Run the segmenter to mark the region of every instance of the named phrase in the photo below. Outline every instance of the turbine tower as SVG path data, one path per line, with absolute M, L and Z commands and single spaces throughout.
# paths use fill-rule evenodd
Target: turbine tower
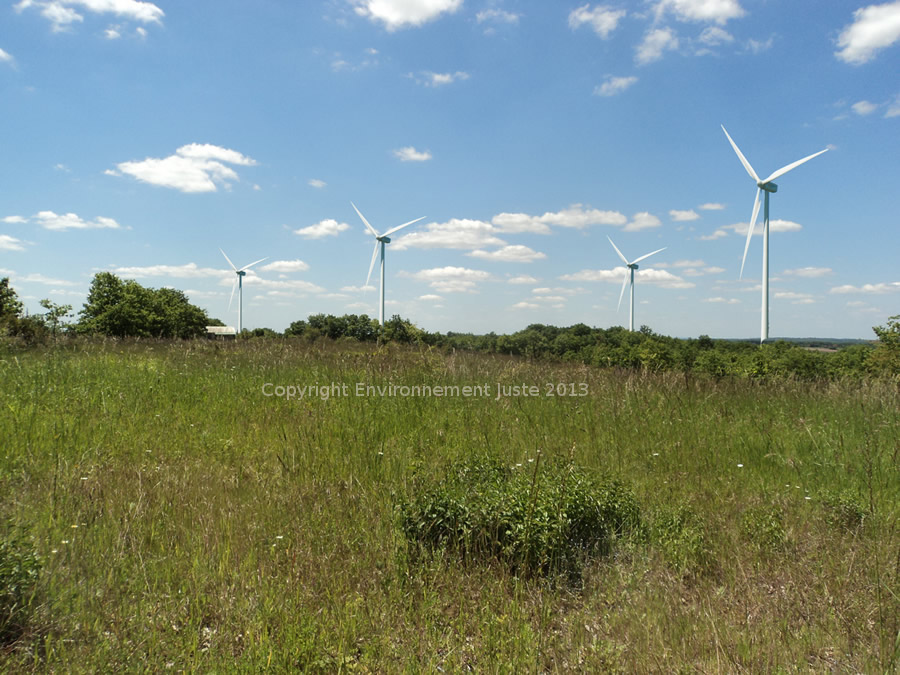
M 238 324 L 237 331 L 239 336 L 242 331 L 242 279 L 246 274 L 246 270 L 268 258 L 264 258 L 251 263 L 239 269 L 234 265 L 222 249 L 220 247 L 220 251 L 227 261 L 237 276 L 232 287 L 232 291 L 229 303 L 229 311 L 232 303 L 236 286 L 239 290 Z
M 765 192 L 764 207 L 762 281 L 761 335 L 760 344 L 764 343 L 768 339 L 769 327 L 769 308 L 768 304 L 769 290 L 769 194 L 777 192 L 777 185 L 773 181 L 783 175 L 804 163 L 826 152 L 827 148 L 783 167 L 777 170 L 764 180 L 760 179 L 748 161 L 722 125 L 723 131 L 745 169 L 757 186 L 757 191 L 746 241 L 739 278 L 741 278 L 760 206 L 760 192 Z
M 666 249 L 665 247 L 644 255 L 630 262 L 626 258 L 616 246 L 608 235 L 609 241 L 622 261 L 625 263 L 627 269 L 626 274 L 621 291 L 617 311 L 619 311 L 626 287 L 629 283 L 630 278 L 630 308 L 629 331 L 634 331 L 634 273 L 639 267 L 638 263 L 643 260 Z
M 367 287 L 380 249 L 380 291 L 379 314 L 379 323 L 383 328 L 384 324 L 385 282 L 385 245 L 391 242 L 390 235 L 409 225 L 424 219 L 424 216 L 398 226 L 387 231 L 383 234 L 379 234 L 366 219 L 351 200 L 351 204 L 361 219 L 368 230 L 375 237 L 375 244 L 366 283 Z

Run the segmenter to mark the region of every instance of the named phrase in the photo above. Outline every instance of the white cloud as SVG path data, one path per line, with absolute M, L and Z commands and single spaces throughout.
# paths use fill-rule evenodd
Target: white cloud
M 725 206 L 720 203 L 704 203 L 697 208 L 704 210 L 724 210 Z
M 393 151 L 394 156 L 402 161 L 407 162 L 411 161 L 416 162 L 421 162 L 431 160 L 433 155 L 428 151 L 418 151 L 414 146 L 408 146 Z
M 337 236 L 339 233 L 350 229 L 349 224 L 339 222 L 333 219 L 325 219 L 313 225 L 295 230 L 294 233 L 306 239 L 320 239 L 329 236 Z
M 622 77 L 607 76 L 602 84 L 595 87 L 594 92 L 595 95 L 606 97 L 611 97 L 623 92 L 637 82 L 638 78 L 634 76 Z
M 480 10 L 476 15 L 476 20 L 479 24 L 490 21 L 491 22 L 511 24 L 517 24 L 521 15 L 506 11 L 497 9 Z
M 307 184 L 317 189 L 321 189 L 327 186 L 327 184 L 325 181 L 318 179 L 310 179 Z
M 723 29 L 717 26 L 707 26 L 702 32 L 699 38 L 700 42 L 711 47 L 734 42 L 734 37 L 729 33 Z
M 879 106 L 866 100 L 862 100 L 852 105 L 851 108 L 855 113 L 861 116 L 865 116 L 874 112 Z
M 375 290 L 375 286 L 369 285 L 364 286 L 345 286 L 340 289 L 342 291 L 355 293 L 356 292 L 369 292 Z
M 260 271 L 266 271 L 286 273 L 309 271 L 309 265 L 301 260 L 297 259 L 295 260 L 289 260 L 275 261 L 260 268 Z
M 86 221 L 74 213 L 69 213 L 61 215 L 57 214 L 52 211 L 41 211 L 32 218 L 38 224 L 48 230 L 61 231 L 72 229 L 122 229 L 121 225 L 117 223 L 114 219 L 105 217 L 98 217 L 93 221 Z
M 813 304 L 815 301 L 812 295 L 807 293 L 799 293 L 791 291 L 777 291 L 773 294 L 776 299 L 791 300 L 793 304 Z
M 493 246 L 503 246 L 508 243 L 496 236 L 497 230 L 489 223 L 483 221 L 466 219 L 452 219 L 445 223 L 428 223 L 426 230 L 410 233 L 399 238 L 391 246 L 396 250 L 402 250 L 410 248 L 445 248 L 449 249 L 472 250 Z
M 39 9 L 42 16 L 50 21 L 54 32 L 66 31 L 72 24 L 83 22 L 84 17 L 73 8 L 97 14 L 111 14 L 126 20 L 132 20 L 146 24 L 151 23 L 160 24 L 165 15 L 162 9 L 153 3 L 139 0 L 22 0 L 14 6 L 17 13 L 31 7 Z M 105 33 L 106 37 L 112 39 L 118 37 L 120 26 L 110 26 Z
M 737 0 L 661 0 L 656 7 L 657 17 L 668 11 L 673 12 L 680 21 L 693 21 L 710 22 L 724 25 L 728 20 L 742 17 L 745 13 Z
M 168 265 L 117 267 L 111 270 L 115 275 L 131 278 L 165 277 L 174 278 L 213 278 L 228 279 L 230 284 L 233 274 L 231 270 L 198 267 L 194 262 L 178 266 Z
M 117 25 L 110 25 L 104 32 L 104 36 L 108 39 L 112 40 L 121 38 L 121 26 Z
M 17 278 L 17 282 L 39 283 L 39 284 L 59 286 L 76 286 L 75 282 L 51 278 L 50 278 L 38 273 L 33 273 L 23 277 Z
M 550 225 L 554 226 L 581 229 L 594 225 L 611 225 L 618 226 L 627 223 L 627 218 L 619 212 L 594 209 L 586 209 L 580 204 L 575 204 L 558 212 L 547 212 L 540 216 L 532 216 L 520 213 L 502 213 L 496 216 L 492 220 L 498 231 L 504 233 L 518 233 L 525 232 L 541 234 L 550 234 Z
M 858 287 L 851 285 L 844 285 L 831 288 L 829 293 L 836 294 L 861 293 L 866 294 L 881 294 L 900 291 L 900 282 L 892 282 L 890 283 L 866 284 Z
M 533 303 L 526 302 L 522 301 L 517 303 L 512 306 L 515 309 L 536 309 L 540 308 L 540 305 Z
M 747 49 L 754 54 L 759 54 L 769 50 L 774 45 L 774 37 L 770 36 L 767 40 L 763 41 L 752 39 L 747 40 Z
M 842 49 L 834 54 L 837 58 L 851 65 L 861 65 L 873 59 L 879 50 L 889 47 L 900 40 L 900 0 L 880 5 L 871 5 L 854 11 L 854 22 L 843 30 L 838 39 L 838 46 Z
M 693 210 L 673 210 L 668 211 L 672 220 L 678 222 L 698 220 L 700 216 Z
M 457 71 L 454 73 L 438 73 L 427 71 L 422 71 L 419 77 L 414 78 L 416 82 L 428 87 L 438 87 L 450 84 L 457 81 L 463 81 L 469 79 L 469 74 L 462 71 Z M 402 149 L 407 151 L 407 148 Z
M 834 272 L 831 268 L 823 267 L 803 267 L 805 268 L 792 269 L 788 269 L 783 272 L 786 275 L 808 278 L 818 278 L 830 275 Z
M 665 288 L 683 289 L 696 287 L 694 283 L 686 281 L 680 277 L 665 270 L 649 268 L 641 268 L 635 272 L 636 282 L 655 284 Z M 560 279 L 567 281 L 598 281 L 621 284 L 628 272 L 626 267 L 617 267 L 611 270 L 585 270 L 575 273 L 561 276 Z
M 0 63 L 14 64 L 14 58 L 7 52 L 0 47 Z
M 551 228 L 545 223 L 541 222 L 541 218 L 521 213 L 500 213 L 492 219 L 492 223 L 496 226 L 498 232 L 507 233 L 519 233 L 550 234 Z
M 546 258 L 544 253 L 538 252 L 524 245 L 507 245 L 497 250 L 490 252 L 479 249 L 471 252 L 466 255 L 487 260 L 501 262 L 510 262 L 527 263 Z
M 9 251 L 20 251 L 24 250 L 23 242 L 21 240 L 6 234 L 0 234 L 0 250 Z
M 640 212 L 635 214 L 630 222 L 624 227 L 624 231 L 638 231 L 658 227 L 662 224 L 659 218 L 647 212 Z
M 780 232 L 787 232 L 798 231 L 802 229 L 802 225 L 795 222 L 781 219 L 769 220 L 769 228 L 771 233 Z M 746 236 L 749 228 L 749 222 L 743 222 L 729 226 L 725 226 L 720 229 L 732 229 L 737 235 Z M 762 236 L 764 223 L 758 220 L 755 226 L 753 236 Z
M 600 4 L 592 9 L 588 3 L 570 12 L 568 19 L 569 27 L 574 30 L 584 25 L 589 25 L 599 37 L 606 40 L 616 28 L 619 22 L 626 14 L 626 10 L 617 10 Z
M 150 158 L 139 161 L 124 162 L 117 165 L 118 171 L 145 183 L 172 188 L 188 193 L 212 192 L 217 191 L 217 183 L 229 188 L 229 181 L 239 181 L 237 173 L 225 164 L 232 164 L 240 166 L 256 166 L 256 161 L 236 151 L 213 145 L 192 143 L 178 148 L 175 154 L 162 159 Z M 116 172 L 106 171 L 113 176 Z
M 647 32 L 643 40 L 637 49 L 635 59 L 638 65 L 645 65 L 661 59 L 665 51 L 673 50 L 678 48 L 679 42 L 677 37 L 672 30 L 668 28 L 662 29 L 653 29 Z
M 900 116 L 900 94 L 898 94 L 893 101 L 887 104 L 887 110 L 884 116 L 886 118 L 891 118 L 895 117 Z
M 537 278 L 527 275 L 519 275 L 509 279 L 506 283 L 515 284 L 530 284 L 535 283 L 539 280 Z
M 410 26 L 419 26 L 436 19 L 442 14 L 456 12 L 462 5 L 464 0 L 354 0 L 355 10 L 358 15 L 383 23 L 387 30 L 391 31 Z
M 27 219 L 21 216 L 17 216 L 8 216 L 1 219 L 0 218 L 0 222 L 11 224 L 22 224 L 27 222 Z
M 478 283 L 492 279 L 488 272 L 460 267 L 447 266 L 440 268 L 425 269 L 415 273 L 399 273 L 399 276 L 404 276 L 428 283 L 431 287 L 440 292 L 446 293 L 457 292 L 474 292 Z
M 439 301 L 443 299 L 441 296 L 434 294 L 424 294 L 426 295 L 419 296 L 418 300 L 423 301 Z
M 713 303 L 738 304 L 740 303 L 740 300 L 733 298 L 727 299 L 723 297 L 713 297 L 711 298 L 703 299 L 702 302 Z
M 721 228 L 715 230 L 712 234 L 706 235 L 702 235 L 698 238 L 704 241 L 708 241 L 720 239 L 728 236 L 727 231 Z

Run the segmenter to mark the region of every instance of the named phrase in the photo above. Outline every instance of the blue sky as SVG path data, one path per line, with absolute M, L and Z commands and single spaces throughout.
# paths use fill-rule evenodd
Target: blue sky
M 780 178 L 771 202 L 770 335 L 873 338 L 871 327 L 900 312 L 900 66 L 900 2 L 867 5 L 841 2 L 698 0 L 593 3 L 535 0 L 355 0 L 257 1 L 18 0 L 0 5 L 0 269 L 33 312 L 42 297 L 81 308 L 93 274 L 106 269 L 153 287 L 174 286 L 228 325 L 237 323 L 236 301 L 229 311 L 233 275 L 219 247 L 239 266 L 266 256 L 244 279 L 244 326 L 281 328 L 317 312 L 378 314 L 377 274 L 364 289 L 373 242 L 351 205 L 351 199 L 380 232 L 424 215 L 425 219 L 397 233 L 387 248 L 386 315 L 399 314 L 432 331 L 512 332 L 532 323 L 628 325 L 627 300 L 616 311 L 625 271 L 607 236 L 631 259 L 665 246 L 637 271 L 635 322 L 673 336 L 753 337 L 759 334 L 762 236 L 753 236 L 742 280 L 738 278 L 756 188 L 728 143 L 722 123 L 760 176 L 824 148 L 830 151 Z

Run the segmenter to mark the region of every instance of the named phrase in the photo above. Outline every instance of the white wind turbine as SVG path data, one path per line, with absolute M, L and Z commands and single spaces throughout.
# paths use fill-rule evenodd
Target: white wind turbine
M 375 244 L 366 283 L 368 285 L 380 248 L 380 292 L 379 315 L 379 323 L 383 328 L 384 322 L 385 264 L 385 245 L 392 241 L 389 236 L 403 228 L 425 218 L 421 217 L 398 226 L 387 231 L 383 234 L 379 234 L 366 219 L 351 200 L 351 204 L 369 231 L 375 237 Z
M 748 161 L 722 125 L 722 129 L 746 171 L 757 184 L 757 191 L 747 236 L 740 274 L 741 279 L 760 206 L 760 191 L 765 192 L 764 209 L 763 242 L 762 299 L 761 324 L 761 344 L 768 339 L 769 326 L 768 315 L 769 277 L 769 194 L 777 192 L 777 185 L 772 181 L 808 161 L 826 152 L 827 148 L 783 167 L 777 170 L 764 180 L 760 179 Z
M 609 236 L 607 237 L 617 253 L 626 266 L 627 270 L 620 295 L 617 311 L 621 308 L 621 304 L 625 290 L 630 278 L 630 309 L 629 330 L 634 332 L 634 273 L 639 267 L 638 263 L 643 260 L 653 255 L 662 251 L 667 247 L 662 248 L 637 258 L 633 261 L 629 262 L 616 246 Z
M 232 304 L 235 288 L 239 289 L 238 325 L 237 330 L 239 336 L 242 331 L 242 279 L 246 274 L 246 270 L 268 258 L 264 258 L 251 263 L 239 269 L 238 270 L 222 249 L 220 247 L 220 251 L 227 261 L 237 276 L 232 287 L 232 291 L 229 303 L 229 311 Z

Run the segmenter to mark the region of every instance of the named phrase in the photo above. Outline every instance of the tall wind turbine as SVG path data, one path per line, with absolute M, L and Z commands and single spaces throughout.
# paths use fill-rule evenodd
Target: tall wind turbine
M 630 309 L 629 330 L 634 332 L 634 273 L 639 267 L 638 263 L 643 260 L 666 249 L 665 247 L 644 255 L 630 262 L 626 258 L 616 246 L 609 236 L 607 237 L 622 261 L 626 264 L 627 270 L 620 295 L 617 311 L 620 309 L 626 286 L 630 283 Z
M 398 226 L 387 231 L 383 234 L 379 234 L 366 219 L 351 200 L 351 204 L 361 219 L 368 230 L 375 237 L 375 244 L 366 283 L 367 287 L 380 249 L 380 293 L 379 316 L 379 323 L 383 328 L 384 322 L 384 304 L 385 282 L 385 245 L 392 241 L 389 236 L 403 228 L 425 218 L 421 217 Z
M 777 170 L 764 180 L 760 179 L 748 161 L 722 125 L 722 129 L 746 171 L 757 184 L 757 191 L 747 236 L 740 274 L 741 278 L 760 206 L 760 192 L 765 192 L 764 209 L 763 242 L 762 295 L 761 328 L 761 344 L 768 339 L 769 325 L 768 315 L 769 277 L 769 194 L 777 192 L 777 185 L 772 181 L 808 161 L 826 152 L 827 148 L 783 167 Z
M 238 270 L 222 249 L 220 247 L 220 251 L 227 261 L 237 276 L 232 287 L 232 291 L 229 303 L 229 311 L 233 298 L 236 286 L 239 290 L 238 324 L 237 331 L 239 336 L 242 331 L 242 279 L 246 274 L 246 270 L 268 258 L 264 258 L 251 263 L 239 269 Z

